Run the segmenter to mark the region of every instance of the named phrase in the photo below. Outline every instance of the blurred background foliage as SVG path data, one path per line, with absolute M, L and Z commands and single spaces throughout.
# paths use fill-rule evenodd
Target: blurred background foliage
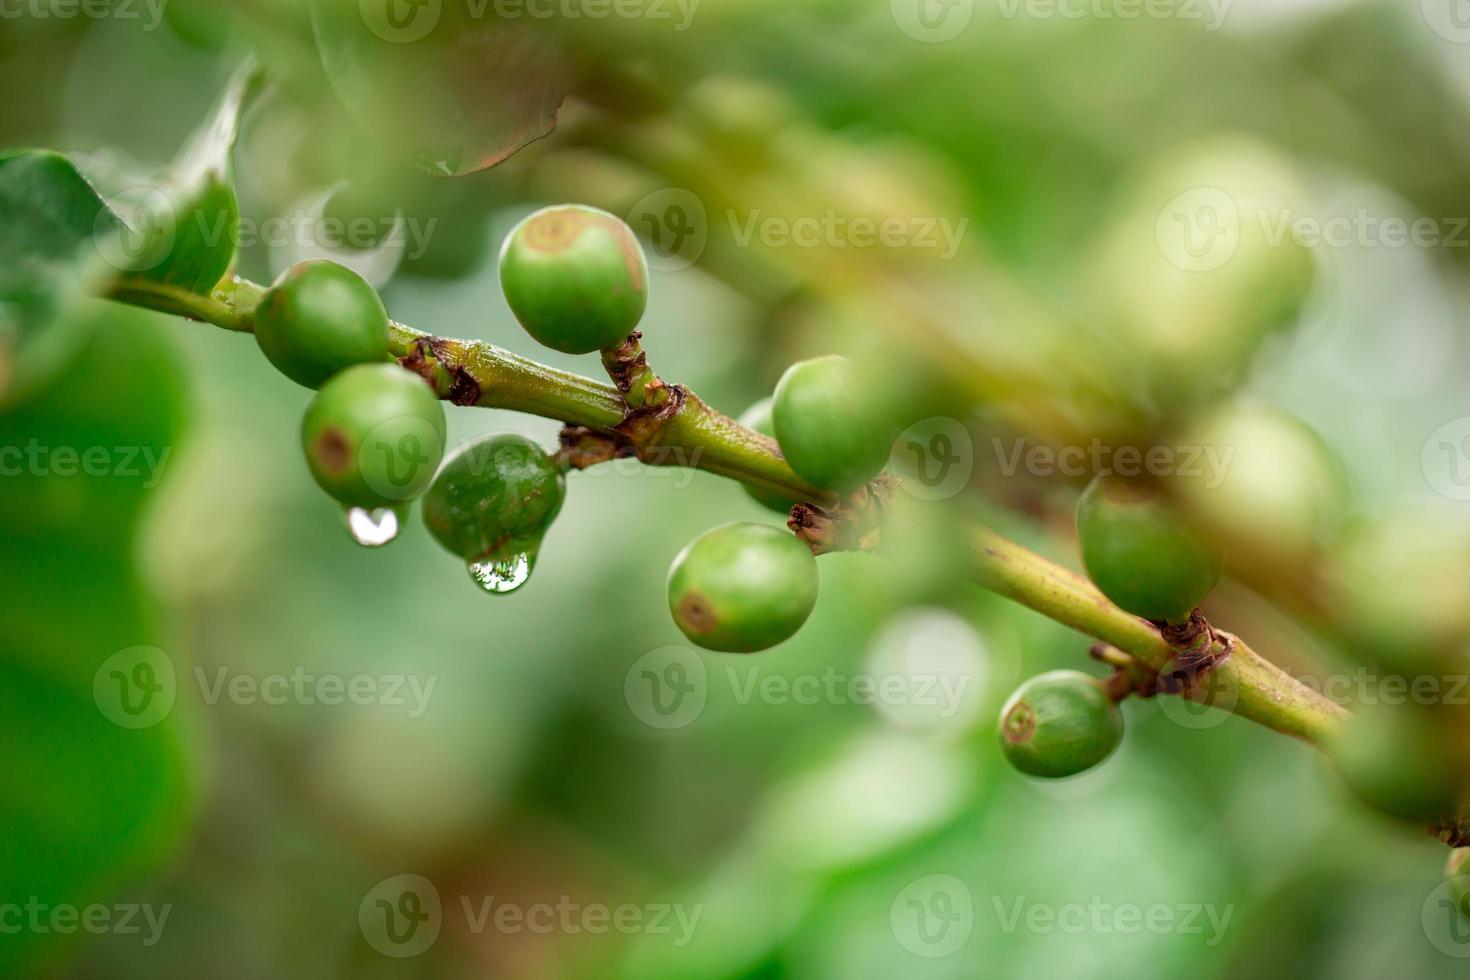
M 122 17 L 6 19 L 0 33 L 0 147 L 47 146 L 79 154 L 93 175 L 166 163 L 250 48 L 274 84 L 247 118 L 235 165 L 246 219 L 321 212 L 434 222 L 425 250 L 244 243 L 239 272 L 263 282 L 308 253 L 346 256 L 380 283 L 394 318 L 434 332 L 489 341 L 583 373 L 596 365 L 532 348 L 500 298 L 495 249 L 513 222 L 541 203 L 581 200 L 627 215 L 656 257 L 646 343 L 659 370 L 733 415 L 766 394 L 795 357 L 835 350 L 882 365 L 907 417 L 952 416 L 971 433 L 977 490 L 912 518 L 892 563 L 847 554 L 824 558 L 821 604 L 795 640 L 754 660 L 693 653 L 708 677 L 704 711 L 675 731 L 644 723 L 624 685 L 644 655 L 682 640 L 663 607 L 667 563 L 692 536 L 727 520 L 775 520 L 730 483 L 698 472 L 627 469 L 578 473 L 531 584 L 510 599 L 484 597 L 417 527 L 381 553 L 356 549 L 302 465 L 295 431 L 310 394 L 275 374 L 249 338 L 100 303 L 67 312 L 90 342 L 48 389 L 0 416 L 0 444 L 168 449 L 162 480 L 23 475 L 0 480 L 0 723 L 0 899 L 171 905 L 162 941 L 146 949 L 135 936 L 0 935 L 0 968 L 13 974 L 102 977 L 775 977 L 1458 976 L 1463 968 L 1428 942 L 1420 919 L 1446 852 L 1352 801 L 1314 751 L 1242 722 L 1151 702 L 1129 702 L 1125 747 L 1098 771 L 1056 786 L 1023 781 L 1001 765 L 992 719 L 1010 688 L 1035 671 L 1078 664 L 1087 640 L 963 584 L 947 519 L 972 514 L 1075 567 L 1069 512 L 1082 479 L 1003 472 L 998 446 L 1105 438 L 1134 444 L 1212 425 L 1220 397 L 1289 413 L 1315 429 L 1257 464 L 1267 484 L 1307 459 L 1305 481 L 1241 516 L 1206 503 L 1200 520 L 1277 558 L 1219 588 L 1210 616 L 1296 672 L 1348 671 L 1364 654 L 1267 604 L 1337 544 L 1341 529 L 1411 515 L 1446 552 L 1428 567 L 1400 542 L 1351 583 L 1373 597 L 1462 567 L 1465 509 L 1428 486 L 1421 453 L 1430 432 L 1465 411 L 1467 250 L 1460 246 L 1244 249 L 1217 295 L 1178 294 L 1151 236 L 1173 188 L 1207 186 L 1304 215 L 1470 216 L 1470 49 L 1434 31 L 1419 2 L 1235 2 L 1216 31 L 1179 18 L 1029 17 L 983 0 L 957 38 L 926 44 L 901 31 L 890 4 L 828 1 L 699 4 L 683 31 L 654 17 L 539 22 L 446 63 L 440 49 L 332 37 L 321 28 L 356 8 L 293 0 L 170 0 L 157 31 Z M 967 221 L 957 255 L 742 245 L 726 212 L 819 217 L 828 209 Z M 687 946 L 669 936 L 472 931 L 454 910 L 461 895 L 520 905 L 677 903 L 702 914 Z M 194 670 L 234 674 L 407 675 L 436 683 L 428 708 L 206 702 Z M 746 678 L 880 674 L 898 664 L 969 680 L 958 711 L 743 699 Z M 1006 929 L 1016 899 L 1032 904 L 1209 905 L 1234 912 L 1224 935 Z M 405 872 L 433 879 L 446 904 L 444 935 L 418 960 L 386 959 L 358 931 L 358 905 L 378 881 Z M 125 731 L 95 710 L 92 677 L 108 657 L 141 644 L 163 649 L 178 672 L 178 704 L 161 725 Z M 889 910 L 906 885 L 936 873 L 960 878 L 975 900 L 974 935 L 955 956 L 924 959 L 895 941 Z M 640 199 L 677 189 L 704 208 L 706 245 L 692 262 L 634 219 Z M 553 444 L 557 423 L 495 411 L 454 410 L 451 439 L 511 429 Z M 494 156 L 505 128 L 536 123 L 565 89 L 557 130 L 490 170 L 440 177 Z M 1246 456 L 1276 436 L 1231 437 Z M 1391 598 L 1360 633 L 1402 612 Z

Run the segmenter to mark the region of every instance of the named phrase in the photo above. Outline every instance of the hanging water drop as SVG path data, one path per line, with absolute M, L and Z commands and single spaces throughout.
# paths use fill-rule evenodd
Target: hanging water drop
M 345 509 L 344 516 L 349 533 L 355 542 L 363 547 L 376 548 L 388 544 L 397 537 L 401 524 L 398 513 L 392 508 L 369 509 L 358 507 Z
M 534 560 L 529 553 L 518 553 L 507 557 L 472 563 L 467 566 L 471 577 L 488 594 L 506 594 L 517 590 L 527 582 L 530 576 Z

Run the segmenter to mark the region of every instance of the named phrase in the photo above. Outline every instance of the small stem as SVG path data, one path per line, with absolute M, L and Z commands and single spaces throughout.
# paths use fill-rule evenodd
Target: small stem
M 618 347 L 602 351 L 601 356 L 604 365 L 615 386 L 621 391 L 628 407 L 635 410 L 660 408 L 667 404 L 671 397 L 670 389 L 649 366 L 646 354 L 641 347 L 642 332 L 635 331 Z
M 982 527 L 972 535 L 973 576 L 982 586 L 1018 602 L 1062 624 L 1110 644 L 1156 672 L 1166 672 L 1176 667 L 1178 652 L 1153 625 L 1116 607 L 1085 579 Z M 1241 640 L 1232 637 L 1231 655 L 1213 669 L 1208 702 L 1278 732 L 1321 746 L 1347 717 L 1347 711 L 1303 685 L 1261 657 Z M 1203 692 L 1193 688 L 1183 693 L 1201 701 Z

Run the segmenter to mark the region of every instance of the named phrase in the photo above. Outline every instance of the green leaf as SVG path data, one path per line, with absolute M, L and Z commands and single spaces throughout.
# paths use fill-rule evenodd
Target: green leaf
M 406 157 L 423 170 L 441 176 L 457 176 L 492 167 L 554 130 L 558 109 L 576 81 L 574 65 L 566 54 L 554 28 L 543 22 L 499 19 L 490 8 L 451 2 L 405 6 L 393 0 L 311 0 L 312 23 L 321 60 L 336 92 L 362 126 L 394 151 L 407 147 Z M 400 16 L 403 8 L 414 11 L 406 21 Z
M 236 72 L 212 112 L 156 187 L 152 182 L 139 183 L 108 199 L 131 233 L 122 237 L 120 261 L 135 278 L 206 295 L 229 271 L 235 259 L 240 215 L 234 184 L 231 156 L 238 137 L 243 109 L 260 76 L 252 60 Z
M 89 343 L 60 383 L 0 418 L 0 524 L 6 559 L 0 566 L 0 741 L 6 751 L 0 784 L 0 896 L 53 908 L 111 902 L 129 879 L 160 864 L 181 842 L 191 814 L 194 778 L 181 724 L 183 700 L 153 724 L 132 728 L 120 724 L 106 699 L 108 658 L 139 645 L 169 649 L 136 569 L 134 533 L 154 481 L 141 458 L 163 459 L 179 439 L 182 411 L 178 369 L 148 314 L 91 300 L 66 315 L 88 320 Z M 0 940 L 0 976 L 42 975 L 78 936 L 24 929 Z M 182 679 L 185 663 L 171 650 L 169 663 Z M 90 474 L 80 464 L 93 451 Z
M 0 408 L 15 404 L 49 380 L 67 362 L 85 339 L 84 322 L 63 317 L 74 298 L 106 283 L 116 273 L 92 242 L 115 240 L 120 226 L 95 190 L 68 159 L 58 154 L 42 151 L 14 151 L 0 155 Z M 48 329 L 56 321 L 65 321 L 66 329 Z

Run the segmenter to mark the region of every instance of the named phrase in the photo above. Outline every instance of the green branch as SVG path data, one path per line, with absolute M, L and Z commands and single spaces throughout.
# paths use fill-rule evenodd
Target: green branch
M 1054 564 L 985 528 L 973 535 L 974 577 L 983 587 L 1018 602 L 1051 619 L 1121 650 L 1155 672 L 1168 672 L 1180 667 L 1179 651 L 1150 622 L 1131 615 L 1111 603 L 1085 577 Z M 1300 683 L 1278 667 L 1263 658 L 1237 637 L 1230 637 L 1230 655 L 1210 671 L 1207 683 L 1196 688 L 1191 696 L 1277 731 L 1321 746 L 1348 716 L 1344 709 Z
M 420 373 L 443 398 L 458 404 L 507 409 L 549 418 L 595 433 L 648 464 L 693 467 L 824 506 L 836 504 L 835 498 L 806 484 L 789 469 L 774 442 L 717 412 L 682 387 L 670 386 L 653 398 L 652 376 L 634 342 L 610 368 L 628 365 L 634 408 L 618 388 L 541 364 L 483 342 L 441 338 L 394 323 L 390 331 L 390 354 L 406 367 Z M 1016 601 L 1049 618 L 1109 644 L 1158 673 L 1177 668 L 1179 653 L 1154 626 L 1115 607 L 1087 580 L 985 529 L 974 534 L 975 578 L 979 585 Z M 1344 710 L 1303 686 L 1234 637 L 1228 637 L 1229 657 L 1211 670 L 1209 687 L 1186 692 L 1276 731 L 1320 745 L 1346 716 Z M 113 299 L 243 332 L 251 332 L 253 312 L 265 289 L 244 279 L 228 279 L 206 297 L 151 283 L 125 282 L 112 290 Z M 570 460 L 577 455 L 575 446 L 562 447 Z

